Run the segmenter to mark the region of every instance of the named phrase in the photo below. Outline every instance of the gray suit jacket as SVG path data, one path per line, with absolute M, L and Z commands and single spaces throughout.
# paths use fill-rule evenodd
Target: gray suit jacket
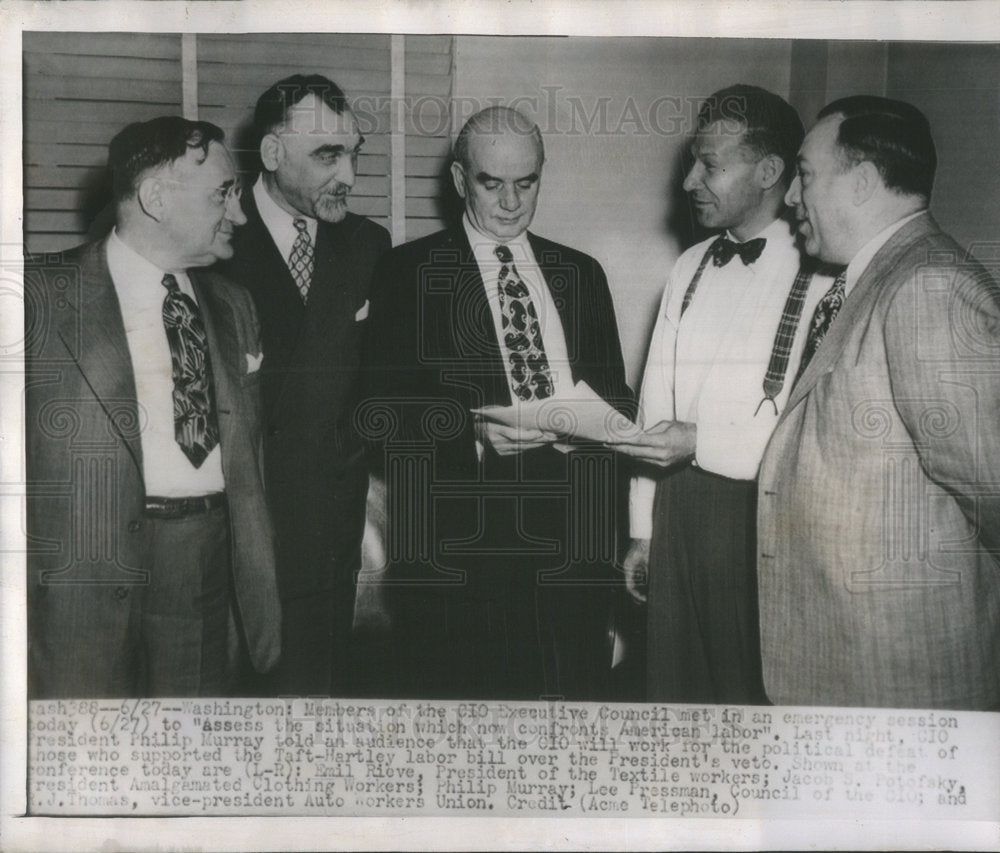
M 793 393 L 764 455 L 759 482 L 758 560 L 763 663 L 767 693 L 774 703 L 987 709 L 1000 706 L 1000 288 L 925 214 L 906 224 L 882 247 L 863 274 Z
M 147 578 L 139 569 L 144 497 L 140 416 L 137 408 L 134 375 L 119 304 L 107 266 L 105 240 L 25 264 L 25 409 L 26 429 L 29 639 L 29 696 L 105 696 L 115 661 L 125 642 L 131 596 Z M 231 544 L 236 600 L 253 665 L 262 671 L 272 667 L 280 652 L 280 616 L 275 583 L 272 532 L 263 492 L 258 374 L 250 372 L 248 355 L 260 354 L 259 329 L 249 294 L 217 274 L 194 270 L 189 274 L 200 304 L 210 347 L 231 529 Z

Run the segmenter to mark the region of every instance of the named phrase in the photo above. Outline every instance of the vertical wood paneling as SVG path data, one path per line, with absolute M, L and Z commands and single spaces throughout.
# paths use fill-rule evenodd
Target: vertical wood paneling
M 405 119 L 404 99 L 405 95 L 405 36 L 393 35 L 391 43 L 391 175 L 391 196 L 392 244 L 397 245 L 406 242 L 406 216 L 405 212 L 406 198 L 406 135 L 400 131 Z
M 451 145 L 453 58 L 453 38 L 449 36 L 409 36 L 405 36 L 405 188 L 406 238 L 412 240 L 438 230 L 445 225 L 447 200 L 453 193 L 447 171 Z

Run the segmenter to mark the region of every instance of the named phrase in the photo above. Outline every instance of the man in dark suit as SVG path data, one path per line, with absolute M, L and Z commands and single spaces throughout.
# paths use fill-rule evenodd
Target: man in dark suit
M 536 207 L 544 155 L 540 130 L 518 112 L 498 106 L 472 116 L 456 140 L 452 177 L 466 208 L 457 226 L 392 250 L 378 266 L 373 287 L 369 394 L 358 418 L 383 448 L 388 500 L 388 575 L 401 693 L 418 696 L 540 699 L 543 695 L 592 700 L 606 695 L 611 658 L 606 633 L 616 529 L 615 496 L 620 481 L 612 452 L 597 446 L 556 447 L 556 434 L 475 419 L 473 408 L 573 396 L 575 383 L 583 381 L 623 411 L 632 412 L 611 298 L 603 270 L 594 258 L 526 232 Z
M 237 623 L 252 664 L 261 672 L 273 665 L 280 653 L 280 613 L 276 599 L 272 530 L 263 493 L 258 375 L 262 346 L 250 296 L 216 273 L 193 270 L 231 255 L 233 230 L 243 222 L 234 166 L 219 127 L 165 116 L 125 128 L 111 143 L 109 155 L 117 204 L 117 228 L 104 240 L 26 265 L 26 450 L 28 493 L 29 697 L 224 696 L 234 677 Z
M 937 159 L 927 119 L 909 103 L 858 95 L 826 106 L 799 151 L 799 170 L 786 199 L 795 208 L 806 252 L 847 268 L 817 305 L 804 353 L 813 355 L 794 388 L 765 453 L 760 474 L 758 558 L 764 679 L 769 697 L 776 703 L 997 710 L 1000 706 L 1000 286 L 938 226 L 927 211 Z
M 352 691 L 350 642 L 368 483 L 363 447 L 351 422 L 356 400 L 361 337 L 368 310 L 368 288 L 376 257 L 390 245 L 387 230 L 346 210 L 346 198 L 353 184 L 362 137 L 342 91 L 326 77 L 296 75 L 277 82 L 261 96 L 254 111 L 263 169 L 251 192 L 243 195 L 247 224 L 234 239 L 235 255 L 222 268 L 251 291 L 262 325 L 264 360 L 261 371 L 266 423 L 265 454 L 267 496 L 277 534 L 278 585 L 284 614 L 282 659 L 266 683 L 252 688 L 282 695 L 349 695 Z

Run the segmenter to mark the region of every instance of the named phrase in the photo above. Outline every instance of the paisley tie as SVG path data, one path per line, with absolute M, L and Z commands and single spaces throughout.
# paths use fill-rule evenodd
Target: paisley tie
M 196 303 L 181 291 L 174 275 L 166 273 L 161 281 L 167 291 L 162 308 L 162 316 L 170 350 L 174 388 L 172 393 L 176 441 L 195 468 L 199 468 L 211 451 L 219 443 L 219 432 L 214 403 L 210 364 L 206 333 Z

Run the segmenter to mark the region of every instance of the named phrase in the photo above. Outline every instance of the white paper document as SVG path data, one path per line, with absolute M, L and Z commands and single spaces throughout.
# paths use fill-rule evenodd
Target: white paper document
M 614 444 L 632 439 L 642 434 L 641 429 L 602 398 L 585 382 L 578 382 L 570 392 L 544 399 L 520 403 L 510 406 L 490 406 L 471 410 L 476 414 L 500 424 L 521 429 L 533 429 L 555 434 L 562 438 Z

